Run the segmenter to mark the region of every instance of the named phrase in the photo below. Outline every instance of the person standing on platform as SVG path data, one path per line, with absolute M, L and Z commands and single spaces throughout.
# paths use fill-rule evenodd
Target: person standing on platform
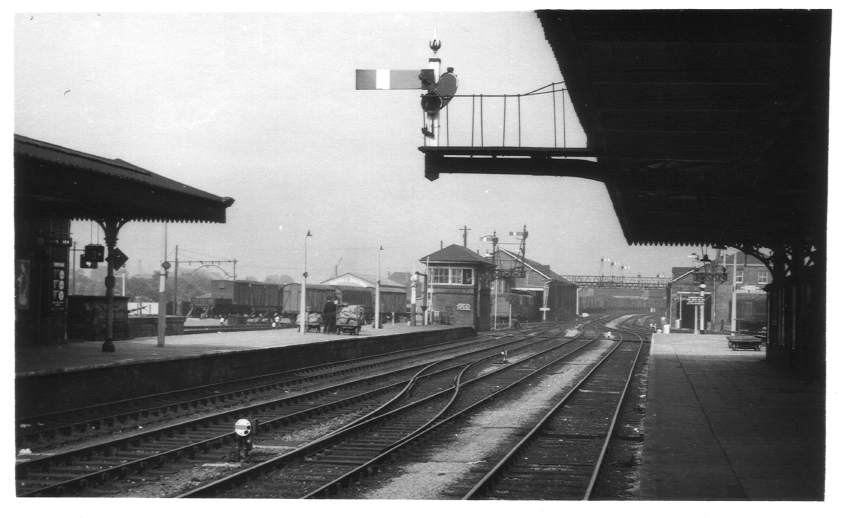
M 323 310 L 323 315 L 325 326 L 324 332 L 329 333 L 335 328 L 336 310 L 336 304 L 332 297 L 328 296 L 325 304 Z

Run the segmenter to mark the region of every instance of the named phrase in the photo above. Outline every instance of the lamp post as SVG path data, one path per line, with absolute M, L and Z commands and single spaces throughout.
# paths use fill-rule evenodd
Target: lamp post
M 165 337 L 167 324 L 166 309 L 166 286 L 167 272 L 171 265 L 167 260 L 167 223 L 164 223 L 163 230 L 163 254 L 164 258 L 161 267 L 159 281 L 159 300 L 157 347 L 164 347 L 165 343 Z
M 411 285 L 410 308 L 410 326 L 416 326 L 416 287 L 418 279 L 417 274 L 413 273 L 410 278 Z
M 307 238 L 312 236 L 311 232 L 308 230 L 304 239 L 304 270 L 301 281 L 301 286 L 300 309 L 301 319 L 300 334 L 305 334 L 307 326 L 306 301 L 306 287 L 308 274 L 307 263 Z
M 384 248 L 380 245 L 377 254 L 377 275 L 375 287 L 375 304 L 374 327 L 376 329 L 381 329 L 380 308 L 380 282 L 381 264 L 380 266 L 381 252 Z

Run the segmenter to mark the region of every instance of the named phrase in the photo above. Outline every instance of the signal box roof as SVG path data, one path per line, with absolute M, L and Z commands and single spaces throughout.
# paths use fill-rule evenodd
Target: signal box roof
M 459 263 L 467 263 L 480 264 L 485 266 L 494 268 L 495 266 L 492 261 L 484 257 L 465 247 L 456 244 L 452 244 L 446 247 L 425 256 L 419 260 L 423 263 L 450 263 L 454 264 Z

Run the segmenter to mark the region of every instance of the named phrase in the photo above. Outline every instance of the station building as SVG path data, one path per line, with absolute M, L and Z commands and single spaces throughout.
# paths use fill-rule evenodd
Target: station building
M 673 267 L 672 278 L 667 289 L 667 316 L 674 327 L 693 329 L 697 304 L 689 303 L 692 297 L 698 297 L 702 292 L 700 285 L 704 284 L 705 325 L 700 327 L 708 331 L 725 332 L 732 330 L 732 320 L 736 321 L 733 327 L 735 331 L 746 333 L 761 333 L 768 320 L 768 288 L 773 280 L 768 268 L 755 257 L 738 252 L 734 254 L 701 266 L 685 267 Z

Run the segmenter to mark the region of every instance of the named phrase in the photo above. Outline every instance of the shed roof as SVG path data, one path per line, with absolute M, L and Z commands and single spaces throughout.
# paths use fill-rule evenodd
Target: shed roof
M 226 209 L 234 203 L 233 198 L 217 196 L 152 172 L 122 160 L 105 158 L 19 135 L 14 135 L 15 179 L 15 215 L 54 217 L 66 217 L 72 219 L 96 219 L 115 217 L 130 220 L 189 222 L 226 222 Z
M 503 249 L 499 249 L 499 253 L 504 253 L 516 261 L 520 262 L 524 262 L 526 266 L 531 268 L 550 280 L 572 285 L 573 283 L 552 270 L 550 266 L 535 261 L 526 257 L 522 260 L 521 256 L 508 250 Z
M 376 277 L 368 274 L 356 274 L 348 272 L 338 276 L 322 281 L 321 284 L 337 286 L 356 286 L 360 287 L 373 288 L 376 283 Z M 405 286 L 386 278 L 381 278 L 381 288 L 397 288 L 404 291 Z

